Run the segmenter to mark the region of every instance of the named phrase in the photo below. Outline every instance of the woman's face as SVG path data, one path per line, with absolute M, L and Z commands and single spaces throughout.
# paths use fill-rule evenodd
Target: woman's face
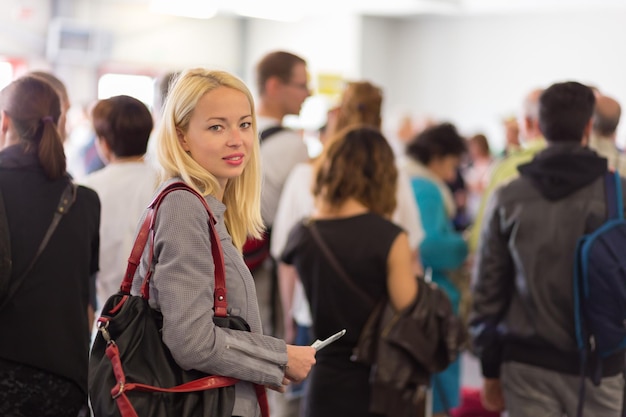
M 241 175 L 253 151 L 253 141 L 257 140 L 253 133 L 251 107 L 246 95 L 238 90 L 226 87 L 219 87 L 204 95 L 198 102 L 191 116 L 187 132 L 179 132 L 179 140 L 184 150 L 189 153 L 194 160 L 217 179 L 223 191 L 229 179 Z
M 427 166 L 431 172 L 444 181 L 451 182 L 455 180 L 457 174 L 457 170 L 460 163 L 460 157 L 455 155 L 447 155 L 443 156 L 434 157 Z

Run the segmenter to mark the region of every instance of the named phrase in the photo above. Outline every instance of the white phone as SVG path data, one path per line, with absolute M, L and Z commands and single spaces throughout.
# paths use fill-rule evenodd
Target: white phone
M 313 342 L 311 346 L 316 349 L 317 352 L 342 337 L 346 333 L 346 329 L 343 329 L 324 340 L 320 340 L 318 339 Z

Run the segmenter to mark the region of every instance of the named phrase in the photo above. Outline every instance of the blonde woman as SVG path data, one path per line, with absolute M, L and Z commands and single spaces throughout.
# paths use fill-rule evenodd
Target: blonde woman
M 236 386 L 236 397 L 233 416 L 252 417 L 259 414 L 253 383 L 262 384 L 283 392 L 288 381 L 299 381 L 306 377 L 315 361 L 314 348 L 287 345 L 281 340 L 263 335 L 253 279 L 242 258 L 241 247 L 248 234 L 259 236 L 262 230 L 260 211 L 260 180 L 259 148 L 253 98 L 243 82 L 229 73 L 199 69 L 184 71 L 174 83 L 165 104 L 156 138 L 158 160 L 163 170 L 164 186 L 181 179 L 204 196 L 217 220 L 216 227 L 224 252 L 229 309 L 231 313 L 243 317 L 251 327 L 251 333 L 217 327 L 213 323 L 214 262 L 211 253 L 207 214 L 201 202 L 188 191 L 175 191 L 165 198 L 158 212 L 155 227 L 153 274 L 150 284 L 150 304 L 163 314 L 163 339 L 180 367 L 242 379 Z M 138 274 L 134 280 L 133 291 L 137 292 L 147 270 L 148 254 L 146 250 Z

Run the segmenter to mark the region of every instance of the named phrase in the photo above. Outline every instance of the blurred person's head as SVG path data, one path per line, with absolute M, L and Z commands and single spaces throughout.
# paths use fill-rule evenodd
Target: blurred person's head
M 236 247 L 241 248 L 248 234 L 259 237 L 263 227 L 260 211 L 260 198 L 261 176 L 256 118 L 253 98 L 245 83 L 230 73 L 197 68 L 183 71 L 171 88 L 163 110 L 161 125 L 157 132 L 157 158 L 163 170 L 164 179 L 180 177 L 204 195 L 212 195 L 220 198 L 229 209 L 225 212 L 225 221 Z
M 62 141 L 65 141 L 68 134 L 66 124 L 67 114 L 71 106 L 69 96 L 65 84 L 57 77 L 50 72 L 42 71 L 31 71 L 25 75 L 33 76 L 41 79 L 49 83 L 57 93 L 60 99 L 61 105 L 61 115 L 59 119 L 58 126 Z
M 155 81 L 154 87 L 153 113 L 155 120 L 159 119 L 166 99 L 170 88 L 173 83 L 180 72 L 171 71 L 163 74 L 157 77 Z
M 390 216 L 396 206 L 396 186 L 398 173 L 395 164 L 395 156 L 386 139 L 379 130 L 366 126 L 353 126 L 337 133 L 329 142 L 318 162 L 314 178 L 313 193 L 315 197 L 333 207 L 337 208 L 350 199 L 354 199 L 368 208 L 372 212 L 386 217 Z
M 597 93 L 595 94 L 596 102 L 593 117 L 593 126 L 592 124 L 593 133 L 599 136 L 615 139 L 617 127 L 618 127 L 621 115 L 621 106 L 616 100 L 611 97 Z
M 520 148 L 520 130 L 518 121 L 516 117 L 509 117 L 503 120 L 503 124 L 505 132 L 505 148 L 508 150 L 514 150 Z
M 454 125 L 447 123 L 441 123 L 427 128 L 418 134 L 408 145 L 406 151 L 407 155 L 414 160 L 422 164 L 441 180 L 448 182 L 454 181 L 456 177 L 461 158 L 466 151 L 466 144 L 464 138 L 459 135 Z
M 130 96 L 122 95 L 98 101 L 92 110 L 92 121 L 97 138 L 97 148 L 102 159 L 107 163 L 122 159 L 142 157 L 146 152 L 149 137 L 153 127 L 153 121 L 151 113 L 144 103 Z
M 467 149 L 471 160 L 485 159 L 490 157 L 490 148 L 489 143 L 487 137 L 483 134 L 476 134 L 468 139 L 467 144 Z
M 539 107 L 539 122 L 542 133 L 548 142 L 580 142 L 589 136 L 591 128 L 591 121 L 594 109 L 595 101 L 594 93 L 592 89 L 580 83 L 571 81 L 554 84 L 545 90 L 540 98 Z
M 260 96 L 259 113 L 269 117 L 274 117 L 281 120 L 286 115 L 299 115 L 304 100 L 310 95 L 306 62 L 303 58 L 285 51 L 277 51 L 265 55 L 256 66 L 256 76 L 258 91 Z
M 377 129 L 381 129 L 382 121 L 381 113 L 383 96 L 381 89 L 369 82 L 364 81 L 362 82 L 349 82 L 346 87 L 342 95 L 341 103 L 334 111 L 333 131 L 340 131 L 349 126 L 363 125 L 372 127 Z
M 0 142 L 6 147 L 13 145 L 22 144 L 27 151 L 32 151 L 37 153 L 40 164 L 48 178 L 56 179 L 66 174 L 66 159 L 57 124 L 62 114 L 61 101 L 55 89 L 47 82 L 40 78 L 32 76 L 24 76 L 12 82 L 0 92 L 0 111 L 1 117 Z
M 529 92 L 524 99 L 522 107 L 522 112 L 519 123 L 520 135 L 523 143 L 531 142 L 542 137 L 542 133 L 539 127 L 539 99 L 544 89 L 537 88 Z

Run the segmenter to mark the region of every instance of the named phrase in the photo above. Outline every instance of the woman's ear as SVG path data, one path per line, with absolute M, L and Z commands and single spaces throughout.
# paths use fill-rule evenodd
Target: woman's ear
M 181 146 L 185 152 L 189 152 L 191 150 L 190 149 L 185 136 L 184 133 L 178 129 L 176 130 L 178 139 Z

